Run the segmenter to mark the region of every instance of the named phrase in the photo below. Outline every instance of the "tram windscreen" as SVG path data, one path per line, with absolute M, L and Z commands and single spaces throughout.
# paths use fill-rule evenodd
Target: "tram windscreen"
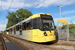
M 52 16 L 48 15 L 41 15 L 41 16 L 43 23 L 43 28 L 45 31 L 50 30 L 54 30 L 54 22 Z
M 43 24 L 44 30 L 54 30 L 54 24 L 53 20 L 43 20 Z

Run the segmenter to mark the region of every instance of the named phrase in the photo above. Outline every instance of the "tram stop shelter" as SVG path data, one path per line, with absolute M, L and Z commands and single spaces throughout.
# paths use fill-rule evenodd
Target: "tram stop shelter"
M 57 38 L 61 40 L 65 40 L 69 41 L 69 29 L 68 20 L 57 19 L 57 25 L 58 37 L 60 38 Z

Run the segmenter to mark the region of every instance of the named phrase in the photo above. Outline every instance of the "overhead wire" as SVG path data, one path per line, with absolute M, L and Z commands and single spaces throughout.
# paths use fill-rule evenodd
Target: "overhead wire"
M 34 2 L 32 7 L 36 6 L 36 4 L 34 3 L 37 3 L 41 0 L 37 0 L 37 1 L 38 2 Z
M 44 1 L 40 2 L 31 9 L 32 10 L 33 9 L 45 1 L 46 0 L 42 0 Z
M 34 5 L 32 7 L 34 7 L 35 5 L 35 3 L 39 2 L 39 0 L 35 0 L 38 1 L 31 4 Z M 30 8 L 27 9 L 31 9 L 31 6 Z M 25 4 L 25 3 L 24 2 L 24 4 Z
M 0 16 L 1 18 L 2 7 L 2 0 L 1 1 L 1 7 L 0 12 Z
M 11 2 L 8 8 L 7 14 L 8 13 L 13 2 L 13 0 L 11 0 Z
M 12 0 L 10 6 L 9 4 L 8 13 L 13 2 L 13 0 Z

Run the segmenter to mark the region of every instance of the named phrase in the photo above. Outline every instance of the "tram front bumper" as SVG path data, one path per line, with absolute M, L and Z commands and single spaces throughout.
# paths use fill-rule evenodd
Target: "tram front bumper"
M 36 42 L 42 43 L 47 42 L 53 41 L 57 39 L 56 38 L 54 34 L 53 36 L 46 36 L 33 38 L 33 41 Z

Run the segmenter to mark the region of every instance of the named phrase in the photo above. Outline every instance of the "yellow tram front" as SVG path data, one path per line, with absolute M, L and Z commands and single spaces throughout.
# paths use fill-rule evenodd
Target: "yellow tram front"
M 46 42 L 55 41 L 56 39 L 55 30 L 54 26 L 54 22 L 52 16 L 49 14 L 39 13 L 41 14 L 35 15 L 33 16 L 36 18 L 33 18 L 33 23 L 32 36 L 32 41 L 42 43 Z M 37 15 L 37 19 L 36 17 Z

